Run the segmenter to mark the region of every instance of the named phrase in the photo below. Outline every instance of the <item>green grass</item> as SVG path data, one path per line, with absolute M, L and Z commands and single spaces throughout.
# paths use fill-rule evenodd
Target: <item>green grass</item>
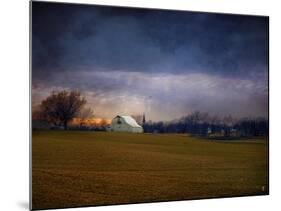
M 120 133 L 64 131 L 35 131 L 32 136 L 33 140 L 32 147 L 32 203 L 33 209 L 55 208 L 113 204 L 192 199 L 216 197 L 223 197 L 245 195 L 268 194 L 268 145 L 266 140 L 216 141 L 189 137 L 185 135 L 165 134 L 161 135 Z

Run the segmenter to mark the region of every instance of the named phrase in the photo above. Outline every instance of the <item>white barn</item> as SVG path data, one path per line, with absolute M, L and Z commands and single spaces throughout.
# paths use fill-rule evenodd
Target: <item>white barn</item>
M 143 128 L 130 116 L 121 116 L 117 115 L 112 121 L 111 125 L 108 129 L 108 131 L 119 132 L 126 132 L 139 133 L 143 133 Z

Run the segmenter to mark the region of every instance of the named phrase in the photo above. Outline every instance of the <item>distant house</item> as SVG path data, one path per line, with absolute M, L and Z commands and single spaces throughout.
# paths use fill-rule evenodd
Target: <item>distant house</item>
M 143 133 L 143 128 L 130 116 L 121 116 L 117 115 L 112 121 L 111 125 L 108 128 L 107 126 L 107 131 L 118 132 L 124 132 L 139 133 Z

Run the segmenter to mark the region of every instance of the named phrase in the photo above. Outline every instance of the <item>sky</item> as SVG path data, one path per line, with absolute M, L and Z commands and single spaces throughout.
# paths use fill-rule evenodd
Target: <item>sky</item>
M 145 113 L 147 120 L 158 121 L 168 121 L 185 116 L 195 111 L 208 112 L 209 114 L 221 116 L 230 115 L 237 118 L 246 117 L 268 117 L 268 17 L 256 16 L 245 16 L 196 12 L 128 8 L 90 5 L 32 2 L 32 105 L 36 106 L 53 91 L 68 90 L 78 90 L 86 97 L 88 104 L 94 111 L 96 117 L 107 118 L 112 118 L 118 115 L 137 115 Z

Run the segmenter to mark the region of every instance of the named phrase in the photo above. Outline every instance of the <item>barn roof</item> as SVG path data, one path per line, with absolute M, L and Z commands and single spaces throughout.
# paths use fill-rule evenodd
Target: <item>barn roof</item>
M 142 127 L 134 120 L 136 119 L 134 119 L 130 116 L 118 116 L 122 118 L 123 118 L 126 123 L 133 127 Z

